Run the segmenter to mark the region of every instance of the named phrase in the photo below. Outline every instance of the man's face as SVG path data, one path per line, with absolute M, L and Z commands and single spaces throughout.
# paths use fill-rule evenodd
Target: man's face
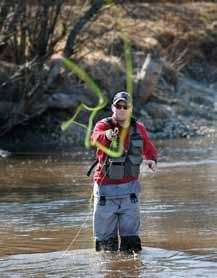
M 113 103 L 112 107 L 112 111 L 114 116 L 117 121 L 126 121 L 129 116 L 129 112 L 132 112 L 132 105 L 131 105 L 126 102 L 122 100 L 118 101 L 115 105 Z

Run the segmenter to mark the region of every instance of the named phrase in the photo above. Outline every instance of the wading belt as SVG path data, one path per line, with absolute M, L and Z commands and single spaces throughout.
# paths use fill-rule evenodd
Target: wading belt
M 86 174 L 88 177 L 89 177 L 92 171 L 98 163 L 99 162 L 98 157 L 92 164 Z
M 133 203 L 137 203 L 138 201 L 138 197 L 137 199 L 136 193 L 130 193 L 129 197 L 132 204 Z M 106 204 L 106 196 L 103 195 L 99 197 L 99 205 L 101 206 L 105 206 Z

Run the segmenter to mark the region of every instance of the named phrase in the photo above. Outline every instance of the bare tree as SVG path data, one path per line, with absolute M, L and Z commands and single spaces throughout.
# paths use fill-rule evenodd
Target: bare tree
M 104 0 L 97 0 L 95 1 L 89 1 L 92 3 L 90 7 L 86 12 L 76 23 L 69 31 L 66 41 L 66 43 L 63 52 L 63 56 L 66 58 L 70 57 L 73 53 L 74 48 L 75 44 L 76 38 L 80 33 L 82 29 L 93 17 L 97 15 L 98 11 L 101 9 L 105 2 Z M 56 61 L 51 70 L 48 77 L 47 81 L 47 85 L 50 85 L 53 81 L 60 70 L 61 64 L 59 61 Z
M 63 0 L 37 0 L 31 3 L 27 0 L 15 0 L 9 1 L 3 0 L 0 4 L 0 56 L 1 60 L 0 65 L 8 73 L 8 77 L 1 82 L 1 75 L 0 78 L 0 99 L 4 96 L 6 91 L 8 95 L 12 89 L 10 100 L 12 104 L 8 106 L 10 111 L 4 114 L 0 131 L 1 134 L 6 132 L 16 125 L 28 120 L 32 117 L 41 113 L 47 108 L 45 92 L 53 82 L 60 71 L 60 65 L 58 61 L 51 65 L 51 69 L 48 68 L 49 63 L 47 63 L 54 52 L 58 43 L 65 41 L 63 49 L 64 57 L 71 57 L 75 48 L 77 38 L 85 27 L 96 18 L 96 16 L 104 4 L 104 0 L 88 1 L 89 8 L 80 16 L 75 20 L 73 17 L 72 24 L 68 23 L 68 31 L 66 22 L 61 18 L 64 11 L 64 4 L 67 3 L 69 8 L 73 10 L 74 6 Z
M 29 0 L 19 0 L 17 1 L 6 1 L 2 3 L 0 14 L 0 28 L 1 32 L 0 41 L 0 45 L 3 45 L 8 48 L 9 47 L 11 51 L 7 51 L 7 55 L 11 55 L 11 57 L 6 57 L 12 62 L 21 65 L 35 58 L 41 59 L 49 55 L 53 52 L 56 45 L 59 41 L 66 34 L 66 29 L 64 25 L 62 25 L 62 29 L 59 33 L 56 28 L 64 1 L 60 0 L 48 1 L 38 0 L 38 4 L 29 4 Z

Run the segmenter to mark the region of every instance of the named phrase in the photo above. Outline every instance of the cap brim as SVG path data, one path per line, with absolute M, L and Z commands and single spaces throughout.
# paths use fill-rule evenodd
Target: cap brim
M 124 102 L 128 103 L 128 99 L 127 101 L 126 98 L 120 98 L 113 102 L 114 105 L 120 101 L 126 101 Z

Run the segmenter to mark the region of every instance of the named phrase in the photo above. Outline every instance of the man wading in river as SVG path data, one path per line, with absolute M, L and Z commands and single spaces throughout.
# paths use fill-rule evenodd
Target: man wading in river
M 125 128 L 127 134 L 124 141 L 124 151 L 121 157 L 110 157 L 97 147 L 96 154 L 98 159 L 94 176 L 94 232 L 96 243 L 96 251 L 106 250 L 107 251 L 126 251 L 132 253 L 137 252 L 142 250 L 139 234 L 140 222 L 140 203 L 139 196 L 140 192 L 139 171 L 140 165 L 145 158 L 145 163 L 154 171 L 156 171 L 157 151 L 151 142 L 148 136 L 144 125 L 133 118 L 128 119 L 132 111 L 132 103 L 130 95 L 126 92 L 119 92 L 113 97 L 112 108 L 112 117 L 103 119 L 96 123 L 95 127 L 92 134 L 92 144 L 95 145 L 97 141 L 106 147 L 111 149 L 114 144 L 119 145 L 120 136 Z

